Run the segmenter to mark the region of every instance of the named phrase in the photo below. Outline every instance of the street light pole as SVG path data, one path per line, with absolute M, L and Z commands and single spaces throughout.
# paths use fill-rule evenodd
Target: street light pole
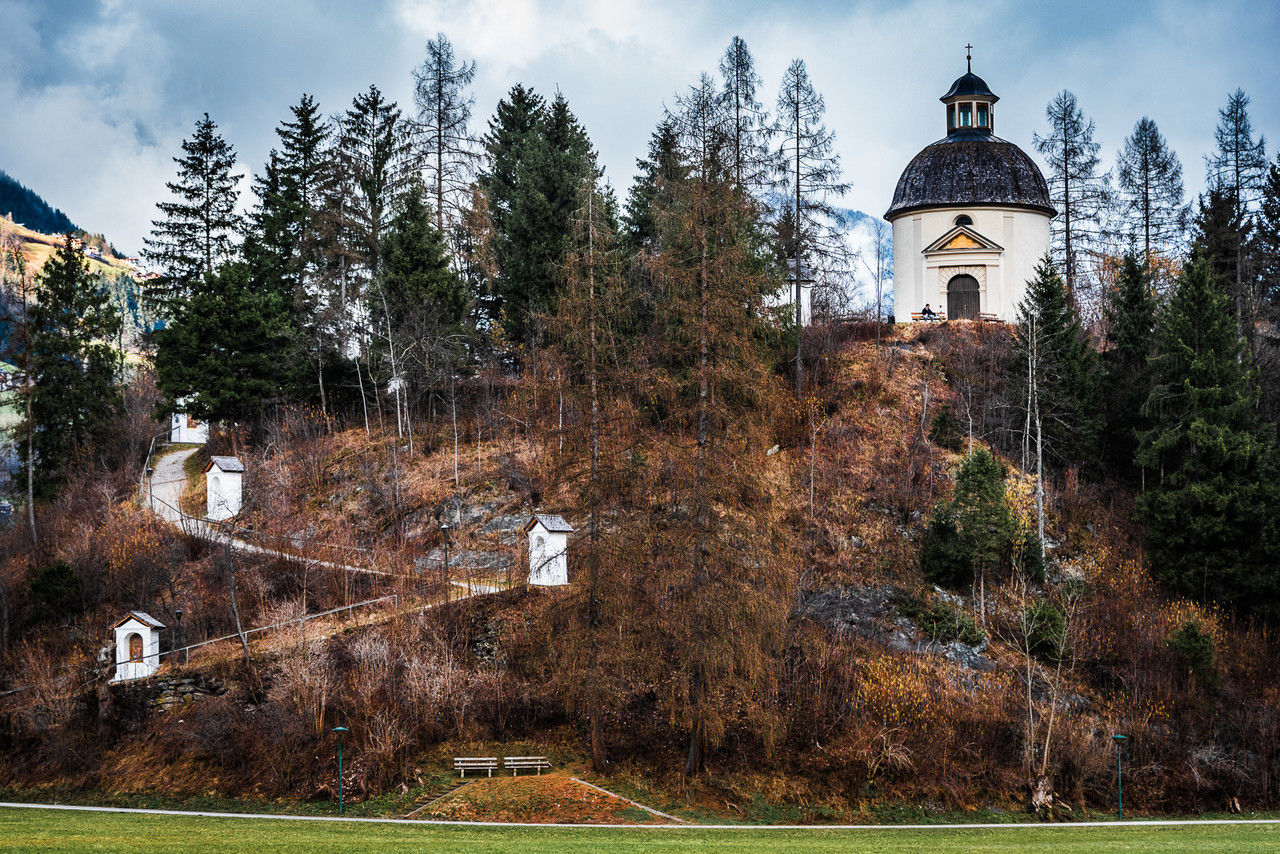
M 1117 747 L 1117 787 L 1118 809 L 1118 820 L 1123 820 L 1122 772 L 1122 752 L 1124 743 L 1127 737 L 1121 734 L 1112 735 Z
M 339 804 L 339 813 L 342 814 L 344 809 L 343 790 L 343 760 L 342 745 L 343 741 L 342 737 L 344 733 L 348 731 L 346 727 L 341 726 L 333 727 L 333 732 L 337 733 L 338 737 L 338 782 Z
M 183 613 L 183 609 L 179 608 L 174 611 L 177 624 L 177 642 L 178 650 L 181 654 L 184 665 L 188 660 L 188 656 L 185 649 L 184 636 L 181 622 Z

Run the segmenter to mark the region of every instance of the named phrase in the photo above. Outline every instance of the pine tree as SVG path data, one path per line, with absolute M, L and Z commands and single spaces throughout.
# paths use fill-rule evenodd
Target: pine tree
M 1117 161 L 1117 180 L 1120 209 L 1130 236 L 1143 250 L 1143 263 L 1151 267 L 1153 252 L 1172 257 L 1186 225 L 1187 213 L 1184 201 L 1181 163 L 1151 119 L 1144 117 L 1136 124 L 1133 134 L 1127 138 Z
M 772 185 L 774 175 L 768 144 L 772 128 L 767 112 L 756 95 L 763 82 L 756 71 L 754 60 L 744 40 L 738 36 L 734 36 L 722 57 L 719 68 L 723 83 L 722 95 L 725 109 L 729 117 L 731 141 L 726 153 L 729 158 L 728 168 L 736 186 L 749 193 L 757 193 Z
M 847 193 L 852 185 L 842 179 L 839 155 L 834 152 L 835 134 L 825 126 L 825 103 L 810 81 L 804 61 L 796 58 L 787 69 L 779 91 L 774 133 L 780 139 L 775 166 L 791 212 L 794 245 L 793 260 L 798 264 L 807 263 L 819 273 L 829 275 L 847 268 L 846 246 L 842 236 L 847 227 L 846 217 L 831 202 Z M 794 375 L 797 392 L 803 387 L 803 335 L 799 335 L 794 360 Z M 793 298 L 797 330 L 802 326 L 801 278 L 795 275 Z
M 1094 251 L 1102 226 L 1102 216 L 1110 201 L 1110 173 L 1098 173 L 1100 144 L 1094 141 L 1095 122 L 1085 118 L 1073 93 L 1063 90 L 1046 106 L 1046 114 L 1051 129 L 1047 136 L 1034 135 L 1034 146 L 1047 159 L 1050 169 L 1049 182 L 1051 198 L 1059 213 L 1051 223 L 1051 244 L 1058 268 L 1063 271 L 1068 292 L 1072 301 L 1078 301 L 1085 261 Z
M 419 312 L 425 312 L 446 326 L 455 327 L 462 323 L 467 313 L 467 295 L 458 276 L 451 271 L 444 237 L 435 226 L 434 213 L 425 201 L 422 186 L 414 185 L 401 198 L 398 211 L 384 238 L 384 266 L 381 282 L 385 294 L 387 319 L 394 327 L 397 322 Z
M 1106 308 L 1108 348 L 1103 355 L 1103 390 L 1105 402 L 1105 458 L 1111 471 L 1130 476 L 1137 473 L 1135 457 L 1138 447 L 1138 431 L 1144 427 L 1139 411 L 1149 395 L 1151 386 L 1148 361 L 1152 351 L 1156 306 L 1152 294 L 1150 269 L 1134 254 L 1129 252 L 1124 258 L 1115 288 L 1110 292 Z
M 1264 614 L 1280 613 L 1280 591 L 1273 565 L 1280 556 L 1280 496 L 1274 427 L 1259 423 L 1255 410 L 1258 394 L 1255 376 L 1242 359 L 1241 345 L 1232 317 L 1230 298 L 1202 258 L 1185 267 L 1170 301 L 1158 316 L 1154 357 L 1151 362 L 1153 387 L 1142 411 L 1151 427 L 1141 434 L 1138 461 L 1148 472 L 1147 488 L 1137 503 L 1139 519 L 1145 524 L 1153 574 L 1174 591 Z
M 1101 419 L 1096 400 L 1097 382 L 1096 354 L 1088 341 L 1064 283 L 1050 259 L 1045 258 L 1038 265 L 1020 306 L 1010 374 L 1019 385 L 1018 396 L 1040 418 L 1044 450 L 1059 468 L 1094 465 Z M 1028 378 L 1028 355 L 1032 354 L 1032 376 Z M 1024 446 L 1034 440 L 1030 434 L 1024 434 Z
M 145 242 L 144 256 L 164 274 L 148 291 L 147 297 L 159 312 L 172 313 L 176 304 L 198 286 L 200 279 L 233 254 L 240 222 L 236 209 L 240 174 L 234 174 L 235 151 L 219 133 L 213 121 L 207 112 L 197 124 L 193 135 L 182 143 L 183 157 L 173 158 L 179 169 L 177 179 L 165 184 L 177 200 L 157 203 L 163 218 L 152 222 L 153 233 Z
M 24 464 L 33 471 L 37 497 L 51 497 L 63 483 L 69 467 L 78 461 L 87 463 L 97 444 L 107 438 L 106 433 L 123 400 L 116 382 L 121 366 L 121 355 L 112 345 L 122 324 L 102 283 L 92 276 L 82 250 L 76 247 L 69 232 L 35 281 L 34 302 L 27 307 L 24 340 L 30 349 L 28 382 L 20 392 L 28 413 L 21 431 L 31 433 L 30 454 L 26 445 L 19 448 Z
M 481 154 L 479 142 L 471 133 L 469 125 L 474 98 L 469 89 L 475 77 L 476 64 L 457 60 L 451 41 L 441 32 L 426 45 L 427 56 L 415 72 L 415 102 L 418 112 L 420 161 L 436 218 L 437 229 L 447 235 L 460 218 L 466 202 L 468 186 Z

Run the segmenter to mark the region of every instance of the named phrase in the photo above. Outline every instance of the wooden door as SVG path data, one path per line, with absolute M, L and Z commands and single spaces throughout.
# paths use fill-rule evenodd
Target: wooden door
M 977 319 L 980 311 L 980 298 L 978 281 L 972 276 L 964 274 L 953 277 L 948 284 L 947 307 L 947 320 L 967 319 L 971 320 Z

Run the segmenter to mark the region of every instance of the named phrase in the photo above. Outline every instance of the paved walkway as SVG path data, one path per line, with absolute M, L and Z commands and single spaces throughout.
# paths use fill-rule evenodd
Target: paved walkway
M 1134 828 L 1206 825 L 1278 825 L 1280 819 L 1163 819 L 1126 821 L 1095 821 L 1044 823 L 869 825 L 787 825 L 681 824 L 611 825 L 576 823 L 535 823 L 389 818 L 368 818 L 337 816 L 315 816 L 150 809 L 92 806 L 0 802 L 0 808 L 59 810 L 179 816 L 245 819 L 426 825 L 615 829 L 632 831 L 657 830 L 827 831 L 836 830 L 892 831 L 899 830 L 1029 830 L 1095 828 Z
M 185 532 L 209 541 L 227 546 L 238 551 L 304 562 L 314 565 L 355 573 L 391 577 L 395 574 L 385 571 L 331 562 L 256 545 L 236 537 L 220 526 L 185 514 L 180 508 L 180 500 L 187 487 L 187 478 L 183 463 L 199 449 L 191 448 L 167 454 L 158 459 L 144 497 L 153 513 L 179 527 Z M 469 592 L 492 592 L 476 587 Z

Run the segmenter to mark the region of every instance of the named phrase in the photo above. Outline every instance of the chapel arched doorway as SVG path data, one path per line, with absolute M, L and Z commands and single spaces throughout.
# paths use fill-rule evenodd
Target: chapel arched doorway
M 129 662 L 141 662 L 143 659 L 143 639 L 139 633 L 131 633 L 128 637 Z
M 979 282 L 972 275 L 962 274 L 949 279 L 947 291 L 947 319 L 952 320 L 966 319 L 973 320 L 978 318 L 980 310 Z

